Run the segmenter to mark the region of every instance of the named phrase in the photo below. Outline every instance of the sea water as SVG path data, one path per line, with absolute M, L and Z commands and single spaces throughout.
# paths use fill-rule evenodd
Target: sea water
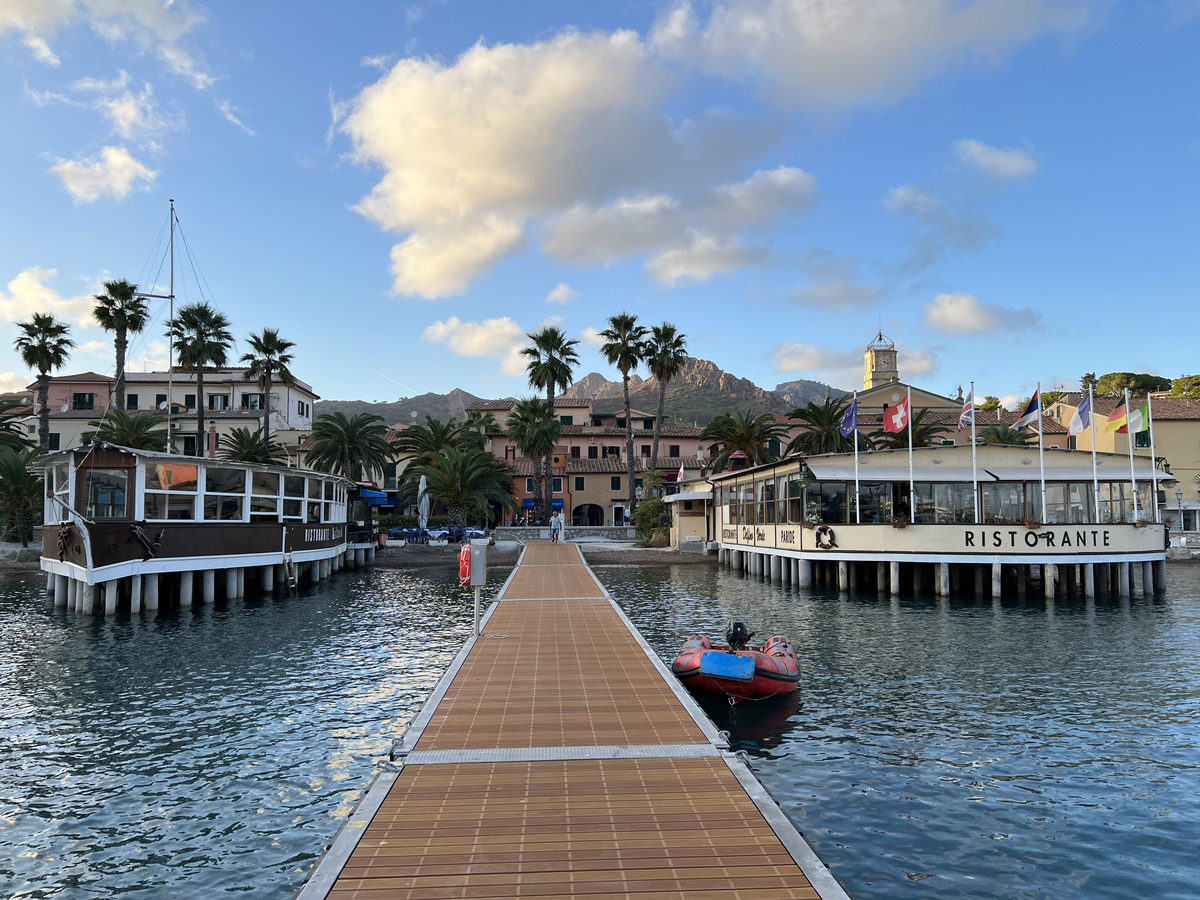
M 783 700 L 705 707 L 855 898 L 1196 898 L 1200 871 L 1200 568 L 1172 565 L 1165 595 L 1153 600 L 1072 602 L 960 600 L 803 592 L 703 566 L 598 566 L 596 572 L 665 661 L 692 631 L 718 635 L 730 619 L 742 619 L 762 637 L 781 632 L 794 640 L 803 665 L 802 690 Z M 112 620 L 54 610 L 44 598 L 44 576 L 0 579 L 0 897 L 209 897 L 221 893 L 292 897 L 470 632 L 473 596 L 448 570 L 431 574 L 384 570 L 344 573 L 299 593 Z

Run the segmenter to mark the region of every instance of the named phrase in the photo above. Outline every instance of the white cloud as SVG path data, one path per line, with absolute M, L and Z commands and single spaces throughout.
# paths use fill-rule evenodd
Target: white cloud
M 940 364 L 935 352 L 931 350 L 923 350 L 909 349 L 898 343 L 898 358 L 897 367 L 900 371 L 901 377 L 909 379 L 915 376 L 922 376 L 930 374 L 936 371 Z
M 0 391 L 5 393 L 23 391 L 31 382 L 31 377 L 29 373 L 22 374 L 11 372 L 0 372 Z
M 808 345 L 792 342 L 784 342 L 771 350 L 768 355 L 775 372 L 807 372 L 811 373 L 834 372 L 846 370 L 857 371 L 861 369 L 861 351 L 841 351 L 815 345 Z
M 819 283 L 795 290 L 789 298 L 798 305 L 821 307 L 827 309 L 844 309 L 868 307 L 878 304 L 887 297 L 882 288 L 846 281 Z
M 528 343 L 525 331 L 509 317 L 491 319 L 478 322 L 464 322 L 453 316 L 428 326 L 421 334 L 422 342 L 444 344 L 456 355 L 467 357 L 491 357 L 500 360 L 500 372 L 505 375 L 518 375 L 525 371 L 525 361 L 519 350 Z
M 583 329 L 581 336 L 584 345 L 593 349 L 598 349 L 607 341 L 602 335 L 600 329 L 589 326 Z
M 224 100 L 217 104 L 218 110 L 227 121 L 244 131 L 249 137 L 255 137 L 255 132 L 242 121 L 238 115 L 238 111 L 229 100 Z
M 566 304 L 572 302 L 580 296 L 580 292 L 564 282 L 559 284 L 551 290 L 544 300 L 549 303 Z
M 1037 164 L 1026 152 L 1019 150 L 1008 150 L 995 147 L 970 139 L 963 139 L 956 142 L 954 146 L 961 160 L 965 163 L 975 167 L 996 178 L 1019 178 L 1031 176 L 1037 171 Z
M 165 371 L 169 363 L 168 358 L 169 349 L 165 340 L 150 340 L 141 348 L 133 344 L 130 349 L 130 355 L 126 363 L 126 371 Z
M 697 233 L 692 235 L 688 244 L 664 251 L 648 261 L 646 268 L 659 282 L 672 287 L 682 278 L 701 282 L 719 274 L 760 263 L 768 256 L 766 249 L 750 246 L 743 246 L 736 237 L 726 238 Z
M 50 313 L 76 327 L 89 328 L 95 325 L 91 310 L 96 305 L 92 295 L 100 290 L 98 284 L 94 291 L 68 297 L 63 296 L 48 283 L 57 277 L 56 270 L 33 266 L 22 271 L 7 283 L 5 291 L 0 291 L 0 326 L 26 320 L 34 313 Z
M 731 78 L 759 81 L 780 101 L 815 107 L 824 107 L 899 99 L 943 71 L 969 63 L 997 64 L 1018 46 L 1047 34 L 1076 32 L 1089 24 L 1091 0 L 911 0 L 907 2 L 864 0 L 715 0 L 707 23 L 702 23 L 685 0 L 657 20 L 650 42 L 662 55 Z
M 931 301 L 922 305 L 924 312 L 923 323 L 925 327 L 950 335 L 987 334 L 1003 331 L 1014 331 L 1027 327 L 1036 327 L 1041 317 L 1031 309 L 1008 309 L 995 305 L 985 304 L 969 293 L 940 293 Z
M 958 210 L 917 186 L 909 184 L 889 189 L 883 203 L 889 211 L 913 219 L 914 227 L 908 238 L 913 252 L 904 267 L 910 271 L 918 271 L 935 263 L 952 251 L 973 250 L 999 231 L 997 227 L 982 217 Z
M 60 160 L 48 170 L 58 176 L 76 202 L 92 202 L 107 194 L 117 199 L 122 199 L 138 186 L 148 190 L 159 174 L 135 159 L 125 148 L 108 146 L 102 149 L 99 157 L 85 160 Z

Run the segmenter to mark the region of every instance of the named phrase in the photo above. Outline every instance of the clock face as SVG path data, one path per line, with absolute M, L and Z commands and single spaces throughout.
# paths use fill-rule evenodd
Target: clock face
M 889 368 L 891 363 L 890 359 L 886 357 L 882 357 L 879 364 L 881 368 Z
M 897 392 L 893 392 L 890 398 L 893 403 L 900 401 L 900 396 Z

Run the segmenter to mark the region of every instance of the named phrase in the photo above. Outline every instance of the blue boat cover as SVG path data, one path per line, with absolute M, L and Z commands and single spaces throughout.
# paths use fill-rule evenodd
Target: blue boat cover
M 700 664 L 700 673 L 707 676 L 747 682 L 753 680 L 755 667 L 754 658 L 721 651 L 706 651 L 701 655 Z

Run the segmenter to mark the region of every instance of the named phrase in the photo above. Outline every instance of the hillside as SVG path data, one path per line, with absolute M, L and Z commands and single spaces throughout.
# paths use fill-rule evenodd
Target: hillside
M 401 398 L 394 402 L 375 402 L 351 400 L 323 400 L 315 402 L 313 414 L 318 415 L 340 412 L 349 417 L 364 413 L 380 415 L 388 426 L 415 422 L 423 423 L 427 415 L 442 421 L 450 420 L 465 421 L 467 406 L 483 399 L 457 388 L 446 394 L 428 393 L 410 398 Z

